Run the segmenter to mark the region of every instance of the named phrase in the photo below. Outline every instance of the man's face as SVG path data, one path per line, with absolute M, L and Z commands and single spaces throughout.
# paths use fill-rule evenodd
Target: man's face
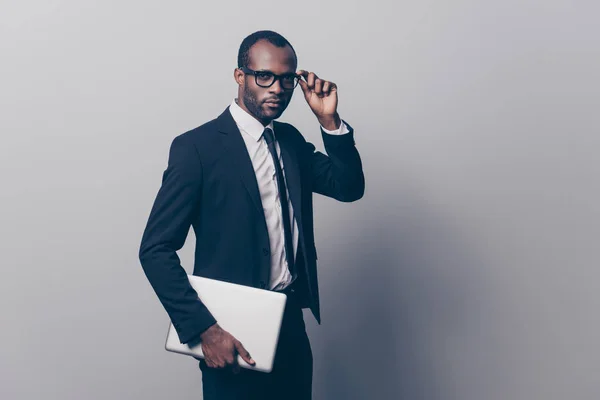
M 266 126 L 271 120 L 279 118 L 287 107 L 292 97 L 294 90 L 284 90 L 279 79 L 274 82 L 270 87 L 266 88 L 257 85 L 254 74 L 246 74 L 239 78 L 244 81 L 239 92 L 243 104 L 239 104 Z M 282 47 L 278 47 L 264 40 L 260 40 L 251 47 L 249 51 L 250 60 L 248 68 L 257 71 L 269 71 L 277 75 L 284 74 L 295 73 L 297 65 L 293 50 L 288 46 Z M 269 103 L 271 102 L 276 102 L 280 104 Z

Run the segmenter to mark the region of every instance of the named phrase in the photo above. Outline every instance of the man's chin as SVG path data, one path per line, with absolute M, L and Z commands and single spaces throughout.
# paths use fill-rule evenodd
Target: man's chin
M 279 109 L 274 109 L 267 107 L 266 106 L 264 110 L 263 108 L 263 115 L 268 118 L 273 119 L 280 117 L 284 110 L 283 108 Z

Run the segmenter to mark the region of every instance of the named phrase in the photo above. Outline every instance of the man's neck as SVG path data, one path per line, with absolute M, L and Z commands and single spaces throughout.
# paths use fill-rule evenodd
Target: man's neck
M 255 119 L 261 123 L 264 127 L 268 126 L 270 124 L 271 120 L 263 121 L 258 118 L 247 109 L 245 105 L 240 103 L 238 99 L 239 98 L 236 98 L 234 99 L 237 105 L 250 115 Z

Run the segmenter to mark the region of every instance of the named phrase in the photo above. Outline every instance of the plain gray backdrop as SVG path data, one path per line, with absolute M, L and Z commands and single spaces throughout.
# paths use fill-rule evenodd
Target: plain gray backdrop
M 15 1 L 0 1 L 0 176 L 1 180 L 0 235 L 1 264 L 0 399 L 201 399 L 201 374 L 196 360 L 163 350 L 169 319 L 144 276 L 137 255 L 141 236 L 163 174 L 172 138 L 219 115 L 238 92 L 232 76 L 241 39 L 258 29 L 272 29 L 284 35 L 297 50 L 299 66 L 339 85 L 339 114 L 355 128 L 355 139 L 364 163 L 367 190 L 362 200 L 347 204 L 316 195 L 315 223 L 322 302 L 322 326 L 306 311 L 305 318 L 315 357 L 314 399 L 424 399 L 428 400 L 593 399 L 600 397 L 600 316 L 600 158 L 600 31 L 598 2 L 557 0 L 341 2 L 202 1 Z M 280 120 L 291 122 L 323 152 L 318 125 L 299 90 Z M 192 272 L 194 236 L 192 231 L 180 255 L 187 272 Z

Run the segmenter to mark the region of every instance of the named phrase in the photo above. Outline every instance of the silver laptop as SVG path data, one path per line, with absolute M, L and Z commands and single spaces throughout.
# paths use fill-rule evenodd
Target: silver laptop
M 268 373 L 272 371 L 273 364 L 287 298 L 286 294 L 197 276 L 188 274 L 188 279 L 202 301 L 223 329 L 230 333 L 241 342 L 248 351 L 256 364 L 253 366 L 247 363 L 238 355 L 238 362 L 241 367 Z M 165 350 L 204 359 L 201 343 L 190 348 L 187 344 L 182 344 L 172 323 L 171 322 L 168 332 L 165 346 Z

